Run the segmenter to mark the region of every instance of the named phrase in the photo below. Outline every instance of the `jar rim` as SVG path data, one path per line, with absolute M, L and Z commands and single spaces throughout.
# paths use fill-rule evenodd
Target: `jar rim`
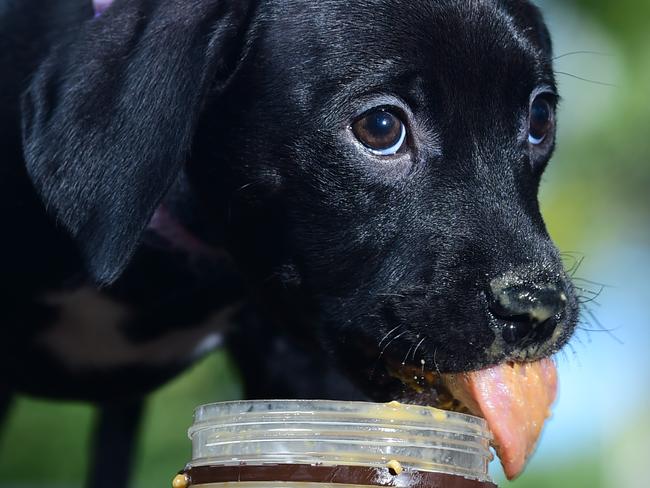
M 389 415 L 396 412 L 400 412 L 400 422 L 413 421 L 420 422 L 428 418 L 439 422 L 443 421 L 448 424 L 454 424 L 463 425 L 475 431 L 476 435 L 491 440 L 492 436 L 485 419 L 468 414 L 444 410 L 433 407 L 395 402 L 379 403 L 356 401 L 327 400 L 291 399 L 283 399 L 259 400 L 239 400 L 209 403 L 198 406 L 194 410 L 194 423 L 188 430 L 188 438 L 203 426 L 216 421 L 222 423 L 229 417 L 251 414 L 251 407 L 269 405 L 275 408 L 264 413 L 283 412 L 288 412 L 279 408 L 284 405 L 289 406 L 293 404 L 295 412 L 314 411 L 303 407 L 318 407 L 315 412 L 337 412 L 337 407 L 348 407 L 348 412 L 353 411 L 353 407 L 358 407 L 357 412 L 364 410 Z
M 386 403 L 353 402 L 330 400 L 252 400 L 214 403 L 198 406 L 194 413 L 194 422 L 188 431 L 193 447 L 193 458 L 189 467 L 213 465 L 222 466 L 277 464 L 348 465 L 379 467 L 394 459 L 403 464 L 407 469 L 454 474 L 480 480 L 489 480 L 487 467 L 493 456 L 490 450 L 491 434 L 484 419 L 461 413 L 451 412 L 430 407 L 392 402 Z

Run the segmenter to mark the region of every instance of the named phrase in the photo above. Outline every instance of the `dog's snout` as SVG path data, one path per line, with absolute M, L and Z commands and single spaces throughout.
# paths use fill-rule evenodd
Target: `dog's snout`
M 522 283 L 512 284 L 502 279 L 495 279 L 490 284 L 490 309 L 495 316 L 505 322 L 505 326 L 502 330 L 503 339 L 510 345 L 525 346 L 531 343 L 540 343 L 550 339 L 557 326 L 556 316 L 565 310 L 568 298 L 560 286 L 550 283 Z

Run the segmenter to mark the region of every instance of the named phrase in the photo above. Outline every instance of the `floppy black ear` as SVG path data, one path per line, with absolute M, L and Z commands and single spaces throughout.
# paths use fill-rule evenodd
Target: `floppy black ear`
M 240 62 L 252 11 L 251 2 L 239 0 L 116 0 L 114 5 L 98 18 L 87 22 L 74 37 L 56 48 L 41 65 L 23 99 L 23 142 L 27 169 L 48 210 L 75 238 L 89 271 L 98 283 L 106 284 L 116 279 L 131 257 L 148 222 L 189 154 L 198 118 L 207 96 L 217 95 L 228 82 Z

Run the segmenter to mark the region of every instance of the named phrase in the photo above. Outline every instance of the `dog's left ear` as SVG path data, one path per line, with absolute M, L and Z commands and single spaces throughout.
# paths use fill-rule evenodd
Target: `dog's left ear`
M 55 48 L 41 65 L 22 101 L 24 153 L 28 172 L 48 211 L 75 239 L 88 270 L 98 283 L 106 284 L 115 280 L 129 261 L 153 213 L 189 155 L 198 119 L 208 97 L 217 97 L 232 78 L 242 60 L 254 8 L 252 0 L 117 0 L 100 18 L 89 20 L 75 36 Z

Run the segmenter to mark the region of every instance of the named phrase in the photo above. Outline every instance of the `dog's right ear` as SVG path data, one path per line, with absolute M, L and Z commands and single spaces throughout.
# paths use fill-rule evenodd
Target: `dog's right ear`
M 22 100 L 24 153 L 28 172 L 48 211 L 75 239 L 89 272 L 99 284 L 108 284 L 117 278 L 134 252 L 141 236 L 155 210 L 189 155 L 198 119 L 207 97 L 217 96 L 232 78 L 242 60 L 254 9 L 252 0 L 117 0 L 100 18 L 89 20 L 75 36 L 53 50 L 39 68 Z

